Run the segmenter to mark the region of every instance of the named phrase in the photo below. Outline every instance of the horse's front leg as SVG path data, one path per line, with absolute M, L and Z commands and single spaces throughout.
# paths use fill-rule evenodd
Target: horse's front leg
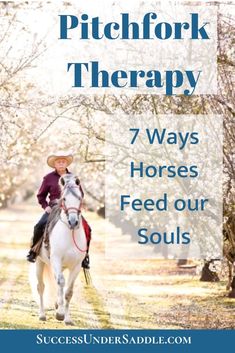
M 51 260 L 52 268 L 53 268 L 54 274 L 58 287 L 58 295 L 56 309 L 56 319 L 60 321 L 63 321 L 64 319 L 64 292 L 65 280 L 64 276 L 62 272 L 62 268 L 61 261 L 59 258 L 53 258 L 52 256 Z
M 65 318 L 64 320 L 66 325 L 73 325 L 73 321 L 71 319 L 69 309 L 70 300 L 71 300 L 73 293 L 73 289 L 75 281 L 79 273 L 81 268 L 81 264 L 79 264 L 69 272 L 68 283 L 67 288 L 65 294 Z
M 36 274 L 38 283 L 37 284 L 37 289 L 40 299 L 39 316 L 39 320 L 45 321 L 46 319 L 46 317 L 44 307 L 43 296 L 45 285 L 44 286 L 43 276 L 43 272 L 45 264 L 43 263 L 39 257 L 38 257 L 36 261 Z

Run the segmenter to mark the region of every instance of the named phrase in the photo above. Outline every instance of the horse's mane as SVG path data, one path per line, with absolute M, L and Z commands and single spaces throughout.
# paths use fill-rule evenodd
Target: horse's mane
M 51 212 L 49 215 L 47 225 L 45 231 L 45 235 L 48 236 L 50 236 L 49 235 L 53 229 L 55 225 L 58 221 L 60 217 L 61 211 L 61 209 L 62 199 L 57 199 L 54 204 Z

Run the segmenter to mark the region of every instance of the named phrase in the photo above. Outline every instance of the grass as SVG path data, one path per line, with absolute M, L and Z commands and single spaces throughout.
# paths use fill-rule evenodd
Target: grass
M 93 214 L 86 215 L 93 226 L 93 237 L 91 253 L 92 265 L 91 273 L 94 286 L 86 287 L 82 272 L 77 280 L 74 294 L 71 304 L 71 311 L 75 324 L 74 329 L 85 328 L 118 329 L 130 328 L 135 329 L 228 329 L 235 328 L 235 300 L 227 297 L 225 281 L 214 283 L 199 282 L 199 278 L 194 269 L 179 269 L 175 261 L 157 260 L 133 260 L 123 261 L 105 260 L 104 253 L 104 241 L 103 230 L 105 221 Z M 39 322 L 38 317 L 38 307 L 32 297 L 28 279 L 29 266 L 25 258 L 32 228 L 39 215 L 35 206 L 27 204 L 19 206 L 0 212 L 1 251 L 0 258 L 0 329 L 70 329 L 55 319 L 54 310 L 47 310 L 47 322 Z M 106 228 L 110 225 L 106 224 Z

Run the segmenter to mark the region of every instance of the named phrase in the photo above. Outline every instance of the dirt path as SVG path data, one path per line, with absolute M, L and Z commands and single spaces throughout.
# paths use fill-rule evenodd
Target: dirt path
M 74 295 L 71 306 L 72 316 L 75 322 L 75 328 L 137 328 L 148 329 L 161 328 L 165 329 L 202 328 L 235 328 L 235 300 L 227 298 L 225 288 L 225 282 L 213 283 L 201 283 L 195 269 L 179 269 L 174 261 L 150 260 L 140 261 L 106 261 L 104 255 L 104 220 L 91 213 L 86 215 L 93 228 L 93 237 L 91 253 L 92 266 L 91 273 L 93 281 L 93 287 L 86 287 L 82 272 L 77 281 Z M 32 204 L 22 204 L 0 212 L 0 328 L 40 329 L 65 328 L 64 324 L 55 320 L 54 315 L 54 310 L 49 310 L 47 316 L 47 322 L 39 322 L 37 317 L 38 309 L 37 305 L 33 300 L 28 279 L 29 265 L 25 260 L 32 227 L 40 215 L 38 207 Z M 115 233 L 115 227 L 106 223 L 110 230 Z

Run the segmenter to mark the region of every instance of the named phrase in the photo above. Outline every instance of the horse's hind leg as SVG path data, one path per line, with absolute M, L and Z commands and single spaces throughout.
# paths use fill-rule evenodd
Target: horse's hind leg
M 39 319 L 43 321 L 47 320 L 46 319 L 45 311 L 44 308 L 43 295 L 45 286 L 43 280 L 43 272 L 45 264 L 39 259 L 41 258 L 37 258 L 36 263 L 36 272 L 38 284 L 37 282 L 37 288 L 39 295 L 40 299 L 39 314 Z
M 73 325 L 73 322 L 70 317 L 69 307 L 70 301 L 72 297 L 73 293 L 73 289 L 75 281 L 78 275 L 81 268 L 81 264 L 80 264 L 77 266 L 72 270 L 70 270 L 68 279 L 68 283 L 67 288 L 65 294 L 65 318 L 64 320 L 66 325 Z

